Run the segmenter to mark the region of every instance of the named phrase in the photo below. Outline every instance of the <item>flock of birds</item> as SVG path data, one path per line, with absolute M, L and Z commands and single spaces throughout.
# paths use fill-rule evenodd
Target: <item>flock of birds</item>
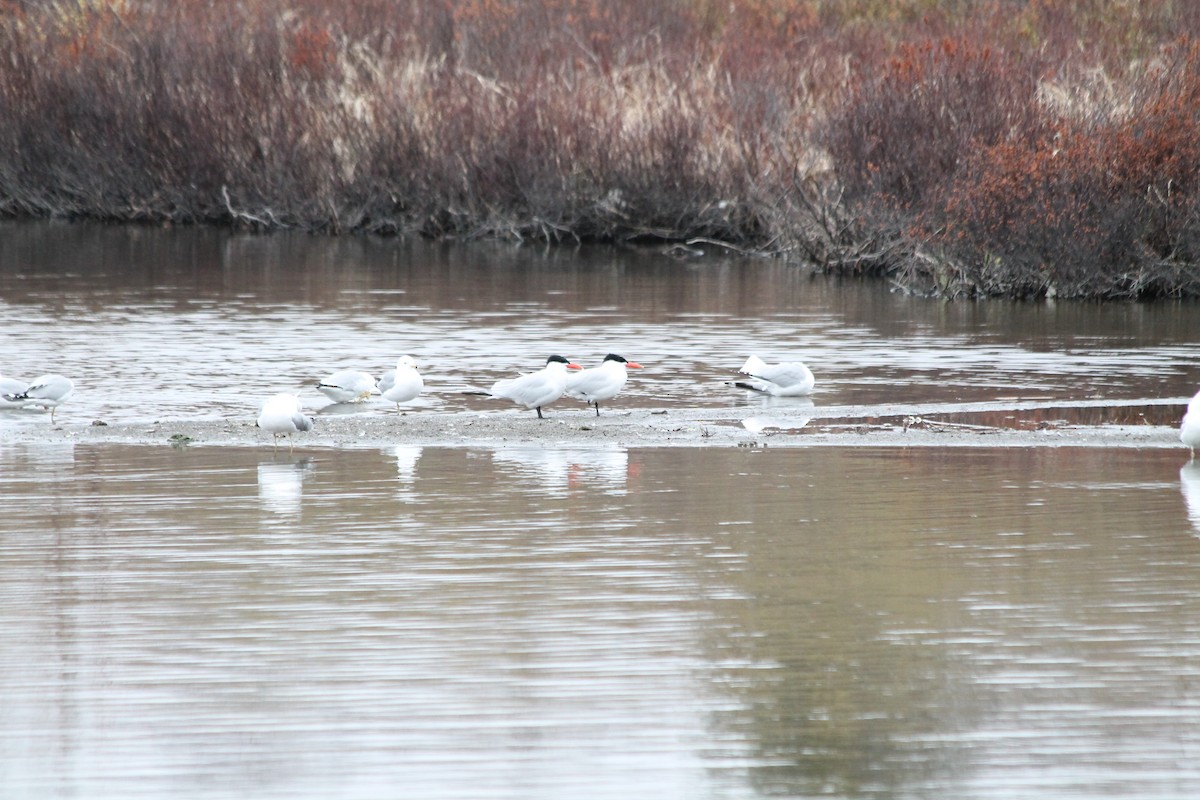
M 543 420 L 543 408 L 565 396 L 585 401 L 599 417 L 601 404 L 615 398 L 627 383 L 628 369 L 641 369 L 642 365 L 610 352 L 598 367 L 586 369 L 560 355 L 551 355 L 542 369 L 495 382 L 488 391 L 472 390 L 467 393 L 508 400 L 535 412 Z M 399 359 L 396 369 L 386 373 L 377 381 L 368 373 L 355 370 L 341 370 L 330 375 L 317 384 L 316 389 L 337 403 L 355 403 L 376 395 L 396 404 L 398 414 L 402 403 L 416 399 L 424 387 L 416 362 L 406 354 Z M 752 355 L 741 369 L 744 378 L 733 385 L 775 396 L 803 396 L 811 393 L 815 384 L 813 374 L 804 364 L 796 362 L 771 365 Z M 288 436 L 290 451 L 292 434 L 311 430 L 314 420 L 304 414 L 297 394 L 281 393 L 272 396 L 264 404 L 256 425 L 272 434 L 275 447 L 280 436 Z
M 626 384 L 629 368 L 640 369 L 642 365 L 610 352 L 598 367 L 586 369 L 559 355 L 551 355 L 541 370 L 494 382 L 489 391 L 472 391 L 468 393 L 509 400 L 537 412 L 537 416 L 544 419 L 542 409 L 565 395 L 586 401 L 599 415 L 600 403 L 616 396 Z M 402 404 L 415 399 L 424 390 L 424 383 L 412 356 L 400 356 L 395 370 L 385 372 L 377 382 L 369 373 L 356 370 L 340 370 L 321 380 L 316 389 L 336 403 L 356 403 L 377 395 L 395 404 L 399 414 Z M 265 401 L 257 421 L 257 426 L 271 432 L 276 446 L 280 436 L 288 436 L 290 450 L 292 433 L 311 430 L 314 421 L 303 413 L 298 394 L 280 392 Z
M 559 355 L 551 355 L 541 370 L 494 382 L 490 390 L 468 392 L 498 399 L 506 399 L 535 412 L 544 420 L 542 409 L 565 396 L 585 401 L 600 416 L 600 404 L 616 397 L 627 382 L 627 369 L 641 369 L 642 365 L 610 352 L 598 367 L 586 369 Z M 332 373 L 317 384 L 315 388 L 335 403 L 358 403 L 376 396 L 395 404 L 399 414 L 402 404 L 418 398 L 425 386 L 414 359 L 406 355 L 400 357 L 394 370 L 387 371 L 377 380 L 367 372 L 346 369 Z M 791 397 L 811 395 L 816 382 L 812 372 L 801 361 L 769 364 L 752 354 L 739 371 L 743 377 L 732 385 L 772 396 Z M 0 375 L 0 408 L 40 407 L 49 410 L 53 424 L 56 409 L 74 393 L 74 381 L 60 374 L 45 374 L 28 383 Z M 272 435 L 275 449 L 280 436 L 288 436 L 290 451 L 292 434 L 312 430 L 313 420 L 303 413 L 298 393 L 279 393 L 264 401 L 256 425 Z M 1190 401 L 1180 424 L 1180 439 L 1189 449 L 1194 461 L 1200 448 L 1200 391 Z

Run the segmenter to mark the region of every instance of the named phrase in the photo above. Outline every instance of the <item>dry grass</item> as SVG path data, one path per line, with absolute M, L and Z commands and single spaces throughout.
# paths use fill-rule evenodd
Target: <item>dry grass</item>
M 1200 4 L 1099 2 L 947 2 L 862 0 L 540 0 L 382 0 L 141 3 L 134 0 L 8 1 L 0 12 L 0 214 L 150 222 L 549 240 L 715 241 L 742 250 L 815 261 L 830 271 L 883 273 L 913 290 L 965 295 L 1138 297 L 1199 294 L 1200 225 L 1194 206 L 1200 76 L 1192 45 L 1174 38 L 1200 29 Z

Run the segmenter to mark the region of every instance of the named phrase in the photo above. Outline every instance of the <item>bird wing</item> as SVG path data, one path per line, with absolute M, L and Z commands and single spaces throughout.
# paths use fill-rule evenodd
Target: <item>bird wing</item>
M 493 396 L 512 400 L 532 408 L 548 403 L 562 395 L 565 384 L 562 376 L 552 376 L 546 369 L 520 376 L 520 377 L 498 381 L 493 386 L 491 392 Z
M 765 369 L 752 374 L 752 376 L 769 381 L 783 387 L 787 387 L 808 381 L 810 373 L 804 365 L 796 363 L 783 363 L 774 365 L 764 365 Z
M 614 396 L 624 384 L 626 376 L 624 370 L 614 370 L 603 368 L 593 368 L 579 372 L 568 374 L 565 387 L 565 393 L 575 398 L 587 400 L 608 399 Z

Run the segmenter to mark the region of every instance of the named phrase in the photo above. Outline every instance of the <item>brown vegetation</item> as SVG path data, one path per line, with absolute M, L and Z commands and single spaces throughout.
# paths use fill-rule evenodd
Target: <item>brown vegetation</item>
M 954 296 L 1087 297 L 1200 296 L 1200 39 L 1200 3 L 1041 0 L 931 3 L 920 0 L 441 0 L 251 0 L 239 3 L 134 0 L 6 1 L 0 7 L 0 206 L 1 214 L 454 236 L 508 236 L 525 239 L 702 242 L 811 261 L 832 272 L 885 275 L 909 290 Z

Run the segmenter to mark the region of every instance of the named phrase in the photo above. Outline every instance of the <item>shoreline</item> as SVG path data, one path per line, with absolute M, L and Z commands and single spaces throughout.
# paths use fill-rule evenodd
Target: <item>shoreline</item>
M 522 411 L 378 413 L 378 409 L 343 415 L 314 415 L 314 430 L 293 436 L 294 449 L 371 448 L 405 445 L 444 447 L 814 447 L 1039 447 L 1174 448 L 1186 453 L 1176 425 L 1165 424 L 1179 402 L 1154 400 L 1083 403 L 1024 402 L 913 406 L 905 408 L 845 407 L 765 409 L 758 414 L 728 408 L 692 410 L 642 408 L 607 411 L 598 417 L 572 410 L 548 410 L 544 421 Z M 0 425 L 0 444 L 117 444 L 155 446 L 203 446 L 271 448 L 272 438 L 249 419 L 200 418 L 116 423 L 59 421 L 52 425 L 47 417 Z M 1076 412 L 1119 410 L 1142 422 L 1119 421 L 1096 424 L 1029 420 L 1020 413 L 1055 411 Z

